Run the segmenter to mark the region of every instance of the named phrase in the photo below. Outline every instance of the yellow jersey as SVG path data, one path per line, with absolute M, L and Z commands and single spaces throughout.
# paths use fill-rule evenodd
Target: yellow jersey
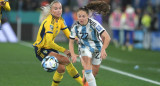
M 39 29 L 37 36 L 37 38 L 34 44 L 32 45 L 38 47 L 39 49 L 43 48 L 48 49 L 52 49 L 62 52 L 64 52 L 66 49 L 58 45 L 54 42 L 55 37 L 59 34 L 60 30 L 62 30 L 66 36 L 68 38 L 69 38 L 70 32 L 65 23 L 64 19 L 61 17 L 56 21 L 57 20 L 53 17 L 55 16 L 49 15 L 42 23 Z
M 6 11 L 10 11 L 11 10 L 8 0 L 5 5 L 4 7 L 3 5 L 3 7 L 5 10 Z M 2 6 L 0 6 L 0 22 L 1 24 L 2 14 L 2 9 L 1 11 L 2 7 Z M 5 0 L 0 0 L 0 2 L 3 1 Z

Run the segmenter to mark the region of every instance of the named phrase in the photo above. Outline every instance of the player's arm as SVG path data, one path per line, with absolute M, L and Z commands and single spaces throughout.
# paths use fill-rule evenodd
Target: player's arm
M 71 33 L 69 39 L 70 37 L 69 42 L 69 48 L 71 55 L 73 64 L 75 61 L 76 63 L 77 57 L 79 55 L 75 54 L 74 49 L 74 43 L 76 36 L 75 30 L 74 29 L 75 29 L 73 25 L 73 28 L 71 29 Z
M 47 33 L 46 36 L 47 40 L 46 38 L 47 43 L 51 48 L 60 52 L 61 52 L 65 53 L 69 58 L 71 56 L 70 51 L 58 45 L 53 41 L 52 42 L 52 37 L 50 36 L 54 36 L 50 33 Z
M 63 32 L 68 39 L 69 39 L 70 33 L 69 29 L 68 28 L 64 30 L 63 31 Z M 74 38 L 78 43 L 79 40 L 77 36 Z
M 105 59 L 107 55 L 106 51 L 105 51 L 109 44 L 111 39 L 109 35 L 105 29 L 101 34 L 101 38 L 103 39 L 103 45 L 101 51 L 101 58 L 104 59 Z
M 69 49 L 71 54 L 72 62 L 75 63 L 77 59 L 78 55 L 76 53 L 75 55 L 74 48 L 74 42 L 75 40 L 71 38 L 69 40 Z
M 47 43 L 51 48 L 64 53 L 64 52 L 66 49 L 58 45 L 53 41 L 52 40 L 53 33 L 51 33 L 47 32 L 46 35 L 46 39 L 47 37 L 46 41 Z
M 74 39 L 71 39 L 70 37 L 69 42 L 69 49 L 71 54 L 72 62 L 75 63 L 77 59 L 77 56 L 79 56 L 75 54 L 74 49 Z
M 69 29 L 67 27 L 64 31 L 63 29 L 63 32 L 68 39 L 69 39 L 70 33 Z M 77 36 L 74 38 L 78 43 L 79 40 Z
M 70 33 L 69 29 L 67 28 L 61 30 L 63 31 L 63 32 L 68 39 L 69 39 Z
M 6 11 L 10 11 L 11 9 L 8 1 L 1 1 L 0 4 Z
M 103 43 L 102 50 L 105 50 L 108 46 L 110 42 L 111 39 L 108 33 L 106 32 L 108 31 L 104 31 L 101 35 L 102 40 L 103 38 Z
M 109 35 L 105 29 L 97 22 L 96 21 L 97 25 L 96 26 L 96 30 L 100 35 L 102 39 L 103 43 L 103 45 L 101 49 L 101 58 L 104 59 L 106 58 L 107 54 L 105 50 L 108 46 L 110 42 L 111 39 Z
M 70 33 L 69 29 L 68 29 L 66 24 L 63 18 L 61 24 L 61 29 L 67 38 L 69 39 Z
M 46 42 L 49 46 L 51 48 L 64 53 L 64 52 L 66 49 L 56 44 L 53 40 L 53 29 L 51 28 L 51 24 L 48 20 L 44 25 L 45 30 Z

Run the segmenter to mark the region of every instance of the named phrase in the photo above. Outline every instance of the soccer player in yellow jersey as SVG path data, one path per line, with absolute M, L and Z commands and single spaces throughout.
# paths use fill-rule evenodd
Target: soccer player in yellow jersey
M 10 11 L 11 9 L 9 3 L 9 1 L 7 0 L 0 0 L 0 28 L 1 30 L 1 25 L 2 13 L 2 6 L 6 11 Z
M 70 51 L 58 45 L 54 42 L 55 37 L 59 34 L 60 30 L 62 30 L 66 36 L 68 38 L 69 38 L 70 32 L 65 23 L 65 22 L 61 16 L 62 14 L 62 6 L 60 2 L 58 1 L 53 1 L 51 4 L 45 7 L 43 7 L 44 13 L 46 13 L 44 17 L 42 18 L 44 19 L 39 29 L 39 31 L 37 35 L 37 39 L 33 45 L 35 49 L 36 56 L 41 62 L 43 58 L 48 55 L 49 56 L 54 56 L 58 59 L 59 63 L 59 65 L 53 77 L 52 86 L 58 86 L 60 81 L 62 80 L 64 72 L 65 72 L 65 66 L 70 76 L 74 78 L 77 81 L 83 86 L 82 79 L 80 75 L 79 75 L 77 70 L 76 69 L 69 60 L 69 58 L 59 54 L 58 51 L 61 52 L 65 53 L 68 56 L 70 56 Z

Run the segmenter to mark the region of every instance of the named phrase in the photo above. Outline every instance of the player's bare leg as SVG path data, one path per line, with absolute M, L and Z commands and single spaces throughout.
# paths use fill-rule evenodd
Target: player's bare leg
M 57 59 L 59 63 L 60 64 L 64 65 L 68 65 L 70 62 L 68 58 L 64 56 L 54 52 L 52 52 L 48 54 L 50 55 L 48 56 L 55 56 Z
M 95 78 L 96 76 L 97 75 L 99 71 L 100 65 L 92 65 L 92 69 L 94 71 L 92 71 Z
M 88 56 L 83 56 L 81 60 L 82 66 L 83 66 L 85 71 L 84 75 L 86 79 L 86 81 L 87 81 L 89 86 L 96 86 L 96 83 L 95 78 L 92 72 L 92 65 L 91 58 L 87 57 Z

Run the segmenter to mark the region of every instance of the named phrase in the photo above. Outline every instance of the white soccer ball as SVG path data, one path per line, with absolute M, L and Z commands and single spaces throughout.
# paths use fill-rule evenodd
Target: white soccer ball
M 58 59 L 53 56 L 47 56 L 44 58 L 43 59 L 41 63 L 41 64 L 44 70 L 48 72 L 52 72 L 56 70 L 58 68 L 59 64 L 58 60 L 56 60 Z

